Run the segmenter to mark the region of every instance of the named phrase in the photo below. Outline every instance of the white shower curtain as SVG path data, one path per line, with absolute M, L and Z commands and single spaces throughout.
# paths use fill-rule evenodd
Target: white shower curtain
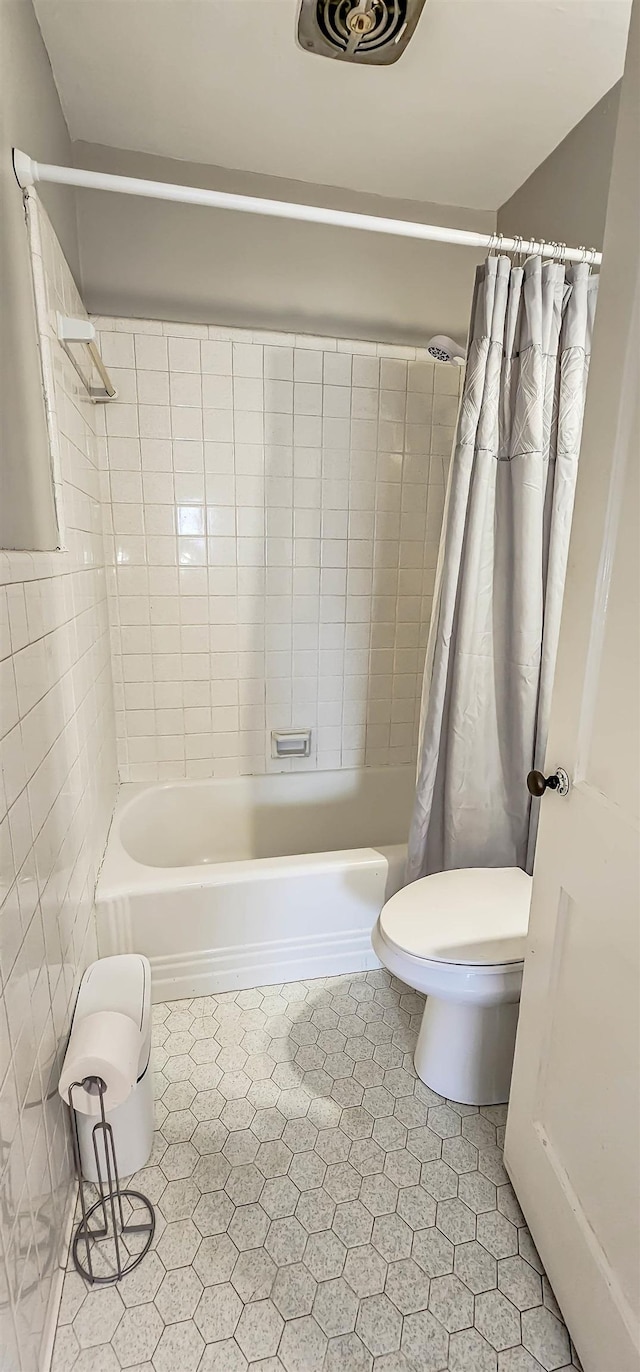
M 519 866 L 531 871 L 537 818 L 526 788 L 526 774 L 544 760 L 598 280 L 583 263 L 568 269 L 536 257 L 516 268 L 503 256 L 489 257 L 477 274 L 472 312 L 467 370 L 449 482 L 424 680 L 416 794 L 409 844 L 407 882 L 437 871 L 476 866 Z

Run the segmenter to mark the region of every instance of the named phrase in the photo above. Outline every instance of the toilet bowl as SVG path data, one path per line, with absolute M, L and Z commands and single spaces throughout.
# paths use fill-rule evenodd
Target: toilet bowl
M 373 948 L 382 964 L 397 978 L 428 996 L 414 1057 L 417 1077 L 442 1096 L 469 1105 L 489 1105 L 508 1101 L 515 1044 L 531 892 L 531 878 L 518 868 L 478 869 L 443 872 L 417 880 L 394 895 L 383 908 L 372 934 Z

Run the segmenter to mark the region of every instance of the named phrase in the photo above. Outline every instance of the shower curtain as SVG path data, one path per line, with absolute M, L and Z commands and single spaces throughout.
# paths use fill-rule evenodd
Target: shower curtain
M 449 480 L 423 689 L 416 796 L 410 835 L 406 880 L 453 868 L 516 866 L 532 870 L 537 814 L 525 785 L 529 770 L 543 768 L 598 281 L 584 263 L 570 268 L 536 257 L 515 268 L 507 257 L 489 257 L 477 274 L 472 310 L 467 371 Z

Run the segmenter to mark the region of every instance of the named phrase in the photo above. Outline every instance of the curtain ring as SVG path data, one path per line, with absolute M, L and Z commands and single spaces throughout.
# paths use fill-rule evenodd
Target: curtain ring
M 495 232 L 491 234 L 488 248 L 489 254 L 493 253 L 500 255 L 502 251 L 502 247 L 504 239 L 504 234 Z
M 578 250 L 581 255 L 580 262 L 584 264 L 587 260 L 588 256 L 587 248 L 583 245 L 579 245 Z
M 593 268 L 596 264 L 596 259 L 598 250 L 595 248 L 590 248 L 590 267 Z

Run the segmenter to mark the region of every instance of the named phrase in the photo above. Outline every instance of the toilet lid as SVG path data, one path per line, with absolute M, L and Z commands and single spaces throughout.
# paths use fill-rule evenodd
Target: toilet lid
M 384 907 L 380 916 L 380 927 L 385 939 L 399 951 L 427 960 L 470 965 L 497 965 L 524 960 L 531 892 L 531 877 L 518 868 L 483 869 L 474 868 L 440 873 L 417 880 L 394 895 Z

